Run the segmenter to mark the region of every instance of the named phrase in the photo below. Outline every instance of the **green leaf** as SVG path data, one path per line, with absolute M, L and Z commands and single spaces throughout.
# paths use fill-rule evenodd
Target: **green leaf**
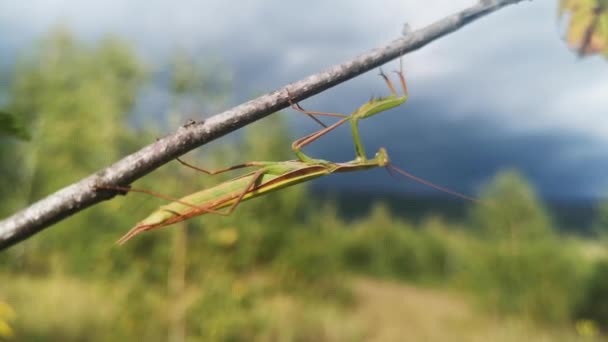
M 0 111 L 0 136 L 6 135 L 7 136 L 11 136 L 19 138 L 23 140 L 29 140 L 30 136 L 23 126 L 19 119 L 15 116 L 6 112 Z

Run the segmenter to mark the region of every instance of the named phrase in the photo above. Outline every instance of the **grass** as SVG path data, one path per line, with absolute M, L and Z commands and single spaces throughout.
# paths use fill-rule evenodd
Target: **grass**
M 354 282 L 354 290 L 359 303 L 354 314 L 360 323 L 366 325 L 366 341 L 382 342 L 407 340 L 414 341 L 495 341 L 499 342 L 522 341 L 593 341 L 593 339 L 579 337 L 573 330 L 566 327 L 562 329 L 546 328 L 513 318 L 490 317 L 475 308 L 463 295 L 441 289 L 422 288 L 405 284 L 361 278 Z
M 254 337 L 256 341 L 398 341 L 402 340 L 429 341 L 594 341 L 577 336 L 573 327 L 547 328 L 513 318 L 490 317 L 477 309 L 462 295 L 449 290 L 417 287 L 412 285 L 368 278 L 356 278 L 351 282 L 355 304 L 341 306 L 333 302 L 311 301 L 286 293 L 273 293 L 259 301 L 250 309 L 264 322 Z M 64 341 L 111 340 L 128 336 L 128 324 L 123 318 L 126 292 L 120 290 L 126 286 L 119 282 L 102 286 L 59 275 L 42 278 L 2 275 L 0 279 L 0 297 L 15 309 L 17 317 L 13 322 L 17 340 L 60 340 Z M 160 312 L 147 312 L 152 323 L 156 314 L 162 316 L 167 304 L 162 298 L 163 294 L 155 294 L 143 289 L 139 295 L 143 297 L 156 297 L 154 308 Z M 166 334 L 162 328 L 157 327 L 159 333 L 148 336 L 150 340 L 165 340 Z
M 92 340 L 97 332 L 101 332 L 114 324 L 120 308 L 112 289 L 101 287 L 96 284 L 89 284 L 74 278 L 70 278 L 58 275 L 42 278 L 36 278 L 24 276 L 10 276 L 2 275 L 0 279 L 0 296 L 16 310 L 16 318 L 12 323 L 15 330 L 16 340 L 39 341 L 48 341 L 50 336 L 54 340 Z

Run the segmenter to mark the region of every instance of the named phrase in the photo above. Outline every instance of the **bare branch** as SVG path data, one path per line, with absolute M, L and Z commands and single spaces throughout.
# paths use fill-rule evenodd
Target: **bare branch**
M 94 190 L 96 185 L 107 185 L 124 186 L 147 174 L 162 165 L 187 152 L 266 116 L 289 106 L 287 90 L 293 100 L 298 101 L 312 96 L 338 84 L 346 81 L 425 45 L 464 26 L 469 23 L 504 6 L 516 3 L 523 0 L 484 0 L 470 7 L 417 31 L 409 32 L 384 46 L 374 49 L 355 58 L 305 78 L 216 115 L 203 122 L 189 123 L 179 128 L 175 133 L 165 137 L 120 160 L 112 165 L 56 192 L 7 218 L 0 222 L 0 249 L 6 248 L 81 210 L 112 197 L 112 193 Z

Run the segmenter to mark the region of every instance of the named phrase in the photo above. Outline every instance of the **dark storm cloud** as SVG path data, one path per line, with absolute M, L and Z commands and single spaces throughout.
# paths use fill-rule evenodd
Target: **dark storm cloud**
M 406 57 L 405 64 L 412 98 L 400 108 L 361 123 L 369 155 L 380 146 L 387 146 L 395 163 L 425 178 L 460 191 L 473 192 L 496 171 L 508 167 L 519 168 L 545 194 L 553 196 L 587 196 L 601 194 L 608 182 L 605 172 L 608 158 L 604 158 L 608 133 L 608 64 L 599 58 L 579 60 L 566 48 L 559 35 L 555 1 L 535 0 L 501 10 Z M 74 29 L 79 37 L 91 40 L 109 33 L 125 36 L 149 63 L 163 63 L 177 46 L 201 58 L 221 59 L 234 74 L 234 103 L 245 101 L 254 95 L 272 90 L 395 38 L 406 20 L 416 29 L 475 2 L 448 0 L 424 1 L 385 0 L 379 3 L 346 0 L 305 2 L 265 1 L 230 2 L 222 1 L 186 1 L 180 2 L 137 0 L 110 0 L 95 3 L 72 0 L 33 0 L 25 2 L 1 2 L 0 10 L 0 65 L 16 58 L 21 49 L 27 48 L 53 25 L 62 22 Z M 386 95 L 386 88 L 374 73 L 364 75 L 304 102 L 307 108 L 348 113 L 374 95 Z M 310 149 L 310 153 L 337 160 L 348 160 L 354 155 L 348 129 L 344 129 L 315 143 Z M 381 171 L 361 175 L 343 175 L 318 182 L 317 186 L 348 186 L 353 184 L 395 190 L 394 180 Z M 301 135 L 315 128 L 308 120 L 289 112 L 294 133 Z M 165 96 L 155 87 L 142 107 L 159 108 Z M 412 189 L 412 185 L 403 184 L 404 189 Z
M 545 196 L 553 198 L 584 198 L 606 194 L 606 177 L 604 171 L 608 166 L 608 159 L 602 149 L 593 148 L 604 144 L 601 140 L 585 134 L 576 134 L 555 130 L 515 132 L 511 128 L 493 120 L 494 116 L 502 116 L 506 113 L 457 113 L 432 98 L 413 98 L 404 106 L 360 123 L 368 154 L 370 158 L 380 146 L 386 147 L 394 164 L 416 175 L 457 191 L 474 194 L 500 170 L 517 169 Z M 387 191 L 412 191 L 435 192 L 430 189 L 407 180 L 397 182 L 382 171 L 373 173 L 344 175 L 318 181 L 316 186 L 331 189 L 349 188 L 356 184 L 357 188 L 369 191 L 381 189 Z M 333 160 L 349 160 L 355 157 L 348 128 L 337 134 L 325 137 L 308 148 L 309 154 Z M 302 134 L 313 129 L 314 125 L 306 123 L 300 130 Z

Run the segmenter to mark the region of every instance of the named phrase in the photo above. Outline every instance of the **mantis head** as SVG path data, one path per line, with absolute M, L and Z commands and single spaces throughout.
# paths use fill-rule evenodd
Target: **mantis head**
M 377 153 L 376 154 L 374 159 L 377 161 L 377 165 L 381 167 L 387 166 L 390 164 L 390 160 L 387 152 L 385 148 L 381 147 Z

